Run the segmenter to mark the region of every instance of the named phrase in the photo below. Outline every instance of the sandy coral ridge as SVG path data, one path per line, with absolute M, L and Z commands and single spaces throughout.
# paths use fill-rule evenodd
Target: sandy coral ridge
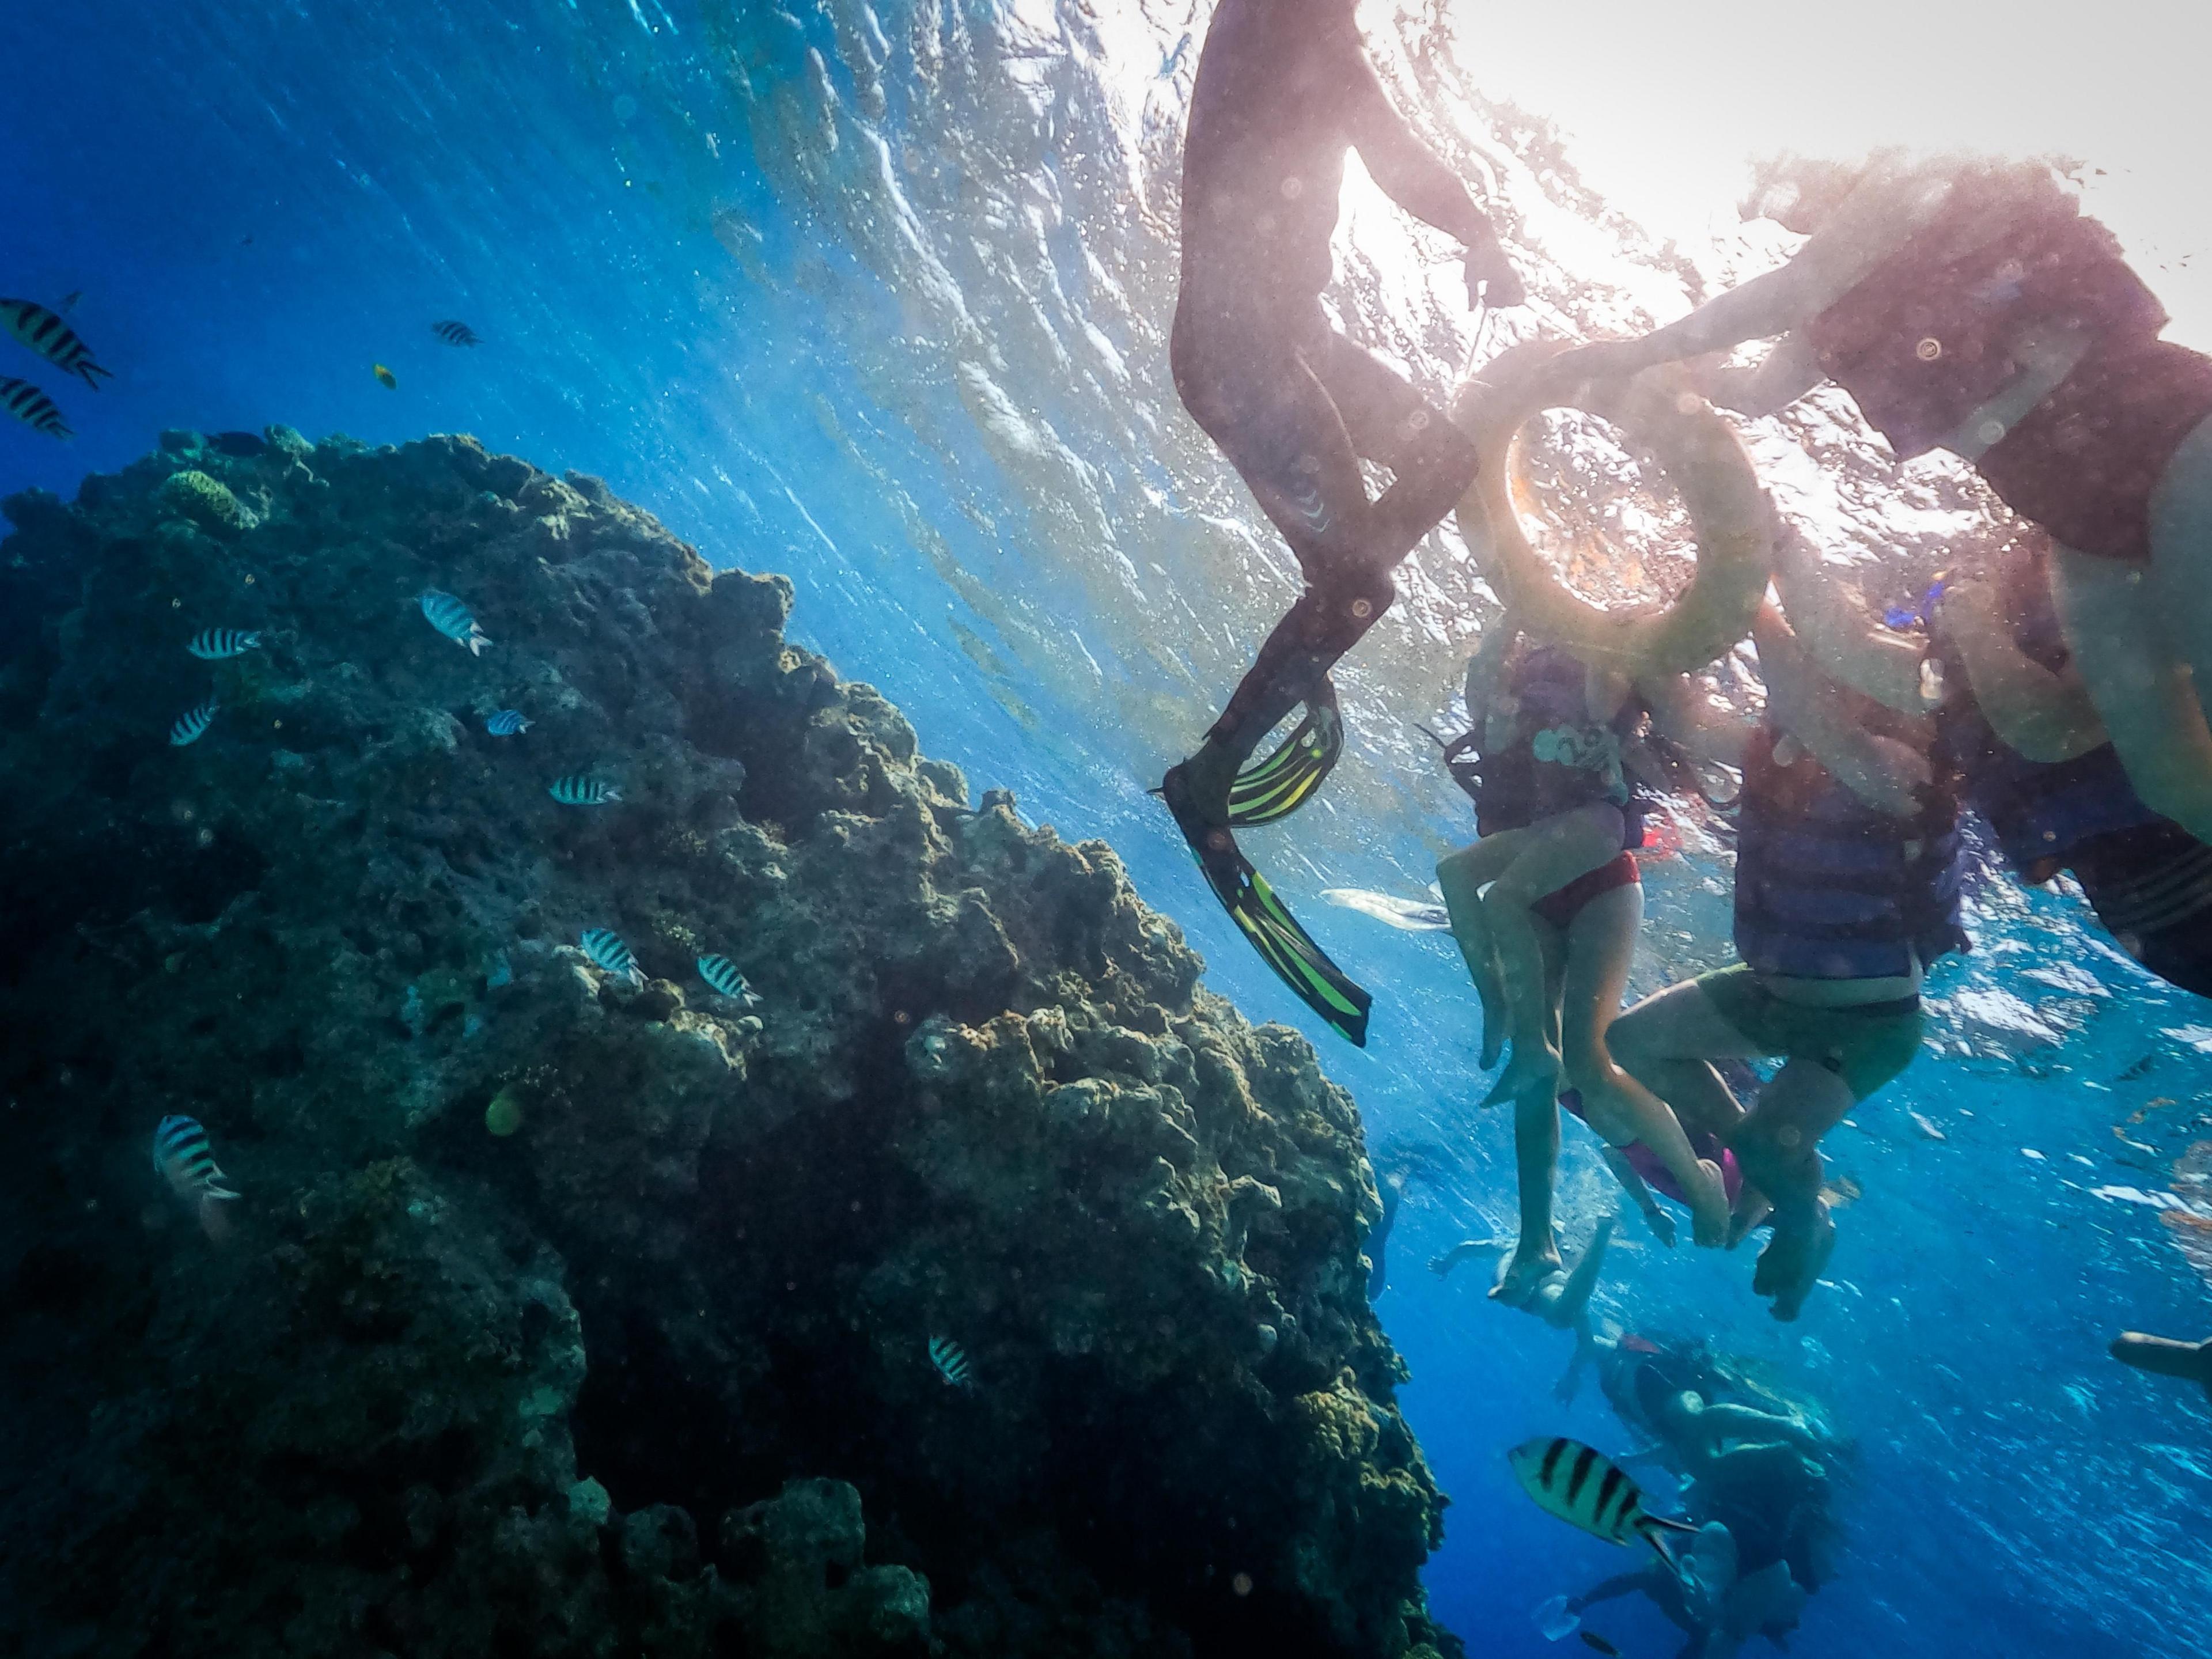
M 1109 847 L 1067 844 L 921 754 L 898 711 L 784 637 L 791 584 L 710 564 L 588 476 L 556 478 L 457 437 L 381 450 L 276 429 L 246 457 L 183 434 L 69 504 L 19 495 L 0 553 L 0 1091 L 6 1101 L 0 1269 L 11 1290 L 0 1455 L 0 1645 L 33 1655 L 1397 1655 L 1457 1648 L 1425 1619 L 1417 1579 L 1443 1506 L 1392 1397 L 1403 1370 L 1364 1303 L 1361 1240 L 1377 1208 L 1354 1105 L 1289 1030 L 1250 1027 L 1205 989 L 1179 931 L 1139 903 Z M 198 1118 L 240 1192 L 218 1244 L 148 1168 L 151 1129 L 168 1112 Z M 459 596 L 494 643 L 477 656 L 424 623 L 423 591 Z M 184 648 L 202 628 L 258 630 L 260 649 L 208 663 Z M 643 982 L 605 972 L 575 946 L 591 927 L 625 941 Z M 581 774 L 620 787 L 617 804 L 564 806 L 548 785 Z M 693 964 L 728 955 L 763 1000 L 719 996 Z M 189 748 L 166 741 L 171 720 L 212 696 L 220 713 Z M 932 1338 L 958 1346 L 959 1385 L 931 1359 Z M 531 729 L 492 738 L 483 720 L 512 708 Z

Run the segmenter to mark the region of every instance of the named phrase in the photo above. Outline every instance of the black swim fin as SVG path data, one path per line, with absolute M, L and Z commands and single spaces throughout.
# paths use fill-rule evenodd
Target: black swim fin
M 1333 684 L 1326 678 L 1306 706 L 1304 717 L 1285 741 L 1267 757 L 1239 772 L 1231 786 L 1228 821 L 1233 829 L 1269 824 L 1289 816 L 1310 799 L 1341 757 L 1345 733 Z
M 1228 830 L 1206 826 L 1196 816 L 1177 769 L 1170 773 L 1160 791 L 1215 896 L 1261 957 L 1318 1017 L 1356 1046 L 1364 1048 L 1371 995 L 1342 973 L 1285 907 L 1262 876 L 1241 853 Z

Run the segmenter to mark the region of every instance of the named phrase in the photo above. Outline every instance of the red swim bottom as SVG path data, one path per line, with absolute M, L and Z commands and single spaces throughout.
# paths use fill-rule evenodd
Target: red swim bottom
M 2178 447 L 2212 414 L 2212 358 L 2173 343 L 2136 336 L 2099 343 L 2048 396 L 1978 459 L 1978 471 L 2014 511 L 2043 526 L 2063 545 L 2079 552 L 2125 562 L 2143 563 L 2150 559 L 2148 503 Z
M 1583 907 L 1604 893 L 1640 882 L 1638 868 L 1632 853 L 1624 850 L 1614 859 L 1534 902 L 1529 909 L 1558 929 L 1565 930 Z
M 1686 1206 L 1687 1200 L 1682 1188 L 1656 1152 L 1639 1140 L 1618 1149 L 1645 1183 L 1655 1191 Z M 1718 1137 L 1708 1132 L 1688 1135 L 1692 1149 L 1698 1158 L 1716 1163 L 1721 1170 L 1725 1194 L 1732 1208 L 1735 1205 L 1744 1182 L 1734 1152 L 1720 1144 Z M 1561 1091 L 1558 1104 L 1582 1121 L 1587 1121 L 1579 1091 L 1571 1089 Z

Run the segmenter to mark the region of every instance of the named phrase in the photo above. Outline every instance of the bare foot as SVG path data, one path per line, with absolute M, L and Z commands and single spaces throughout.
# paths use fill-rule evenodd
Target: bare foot
M 1520 1100 L 1535 1090 L 1548 1086 L 1555 1099 L 1561 1073 L 1561 1054 L 1547 1042 L 1515 1038 L 1510 1062 L 1480 1103 L 1486 1109 L 1510 1100 Z
M 1516 1252 L 1489 1294 L 1492 1298 L 1516 1307 L 1528 1302 L 1548 1279 L 1565 1274 L 1565 1266 L 1555 1245 L 1548 1242 L 1540 1250 L 1528 1253 Z
M 1701 1248 L 1717 1248 L 1729 1241 L 1732 1215 L 1720 1166 L 1710 1160 L 1699 1159 L 1697 1165 L 1698 1179 L 1686 1188 L 1692 1219 L 1693 1243 Z
M 1818 1203 L 1808 1222 L 1785 1226 L 1778 1222 L 1772 1239 L 1760 1255 L 1754 1276 L 1754 1294 L 1772 1298 L 1771 1314 L 1778 1321 L 1795 1321 L 1833 1252 L 1837 1232 L 1825 1202 Z

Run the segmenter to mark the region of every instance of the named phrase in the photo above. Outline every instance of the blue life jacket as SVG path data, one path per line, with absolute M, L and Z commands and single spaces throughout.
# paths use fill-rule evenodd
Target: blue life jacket
M 1624 850 L 1643 846 L 1649 800 L 1613 767 L 1612 773 L 1553 763 L 1548 757 L 1562 746 L 1592 750 L 1607 744 L 1614 752 L 1634 734 L 1646 711 L 1632 696 L 1608 723 L 1593 722 L 1588 711 L 1586 669 L 1579 659 L 1556 647 L 1534 646 L 1522 653 L 1509 671 L 1506 690 L 1518 705 L 1512 742 L 1499 753 L 1478 752 L 1471 777 L 1456 754 L 1480 743 L 1480 726 L 1447 750 L 1447 763 L 1476 804 L 1478 832 L 1483 836 L 1528 826 L 1539 819 L 1588 802 L 1609 801 L 1621 808 L 1626 825 Z M 1539 744 L 1548 752 L 1540 761 Z
M 1840 783 L 1808 751 L 1786 768 L 1774 759 L 1775 732 L 1762 726 L 1747 747 L 1738 829 L 1733 931 L 1739 955 L 1758 974 L 1833 981 L 1902 976 L 1950 951 L 1971 948 L 1961 922 L 1962 847 L 1955 799 L 1940 780 L 1914 817 L 1897 817 L 1870 807 Z
M 1966 803 L 1988 822 L 2008 864 L 2022 878 L 2038 882 L 2073 864 L 2082 846 L 2094 838 L 2166 822 L 2136 794 L 2115 750 L 2108 744 L 2069 761 L 2051 763 L 2031 761 L 2004 744 L 1968 692 L 1953 696 L 1937 714 L 1936 764 L 1956 776 Z M 2024 652 L 2053 673 L 2063 669 L 2069 658 L 2053 609 L 2046 605 L 2016 627 L 2015 639 Z M 1968 687 L 1964 665 L 1939 633 L 1936 639 L 1948 684 Z

